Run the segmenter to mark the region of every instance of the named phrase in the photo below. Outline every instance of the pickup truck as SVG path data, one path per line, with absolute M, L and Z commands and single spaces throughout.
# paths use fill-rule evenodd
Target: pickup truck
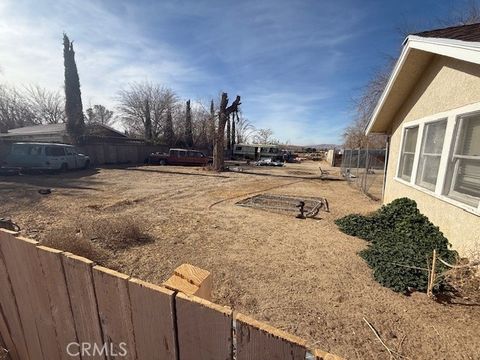
M 212 162 L 212 159 L 203 154 L 202 152 L 194 150 L 180 149 L 170 149 L 168 154 L 156 152 L 150 154 L 147 160 L 148 164 L 171 165 L 185 165 L 204 166 Z

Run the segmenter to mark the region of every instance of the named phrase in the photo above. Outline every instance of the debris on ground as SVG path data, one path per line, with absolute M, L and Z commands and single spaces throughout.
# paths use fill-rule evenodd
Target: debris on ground
M 3 228 L 12 231 L 18 232 L 20 231 L 20 227 L 11 220 L 12 219 L 6 218 L 0 218 L 0 228 Z
M 302 218 L 306 217 L 310 218 L 314 218 L 322 208 L 325 212 L 329 212 L 329 206 L 326 198 L 312 197 L 304 197 L 285 195 L 268 194 L 266 193 L 244 199 L 236 203 L 237 205 L 242 206 L 256 208 L 267 211 L 283 213 L 288 212 L 292 212 L 297 213 L 300 209 L 300 215 L 305 217 L 299 217 L 297 218 Z

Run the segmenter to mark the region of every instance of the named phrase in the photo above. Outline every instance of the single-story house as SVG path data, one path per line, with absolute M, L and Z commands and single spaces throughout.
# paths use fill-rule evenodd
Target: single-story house
M 31 126 L 12 129 L 5 133 L 0 133 L 0 140 L 19 141 L 44 142 L 71 143 L 71 139 L 67 132 L 66 123 L 59 123 L 57 124 L 48 124 Z M 119 141 L 126 141 L 130 139 L 125 134 L 105 125 L 96 123 L 86 125 L 86 135 L 92 137 L 99 137 L 118 142 Z
M 389 135 L 388 160 L 384 186 L 384 202 L 388 203 L 398 197 L 408 197 L 416 201 L 420 210 L 434 223 L 438 226 L 460 254 L 468 256 L 471 251 L 480 249 L 480 23 L 423 32 L 408 36 L 404 41 L 403 49 L 384 91 L 366 128 L 366 134 L 380 133 Z

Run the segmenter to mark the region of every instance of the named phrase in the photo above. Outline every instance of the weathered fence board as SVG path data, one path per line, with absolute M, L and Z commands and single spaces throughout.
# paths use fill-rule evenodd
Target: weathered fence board
M 93 275 L 99 314 L 105 342 L 108 346 L 108 350 L 111 356 L 116 357 L 121 355 L 121 359 L 136 359 L 135 339 L 134 339 L 131 309 L 128 291 L 128 276 L 100 266 L 93 266 Z
M 306 352 L 306 341 L 248 317 L 242 314 L 237 314 L 235 318 L 236 322 L 236 334 L 237 360 L 273 359 L 305 360 Z
M 103 346 L 103 339 L 98 314 L 96 297 L 93 282 L 92 270 L 93 262 L 82 257 L 69 254 L 65 254 L 62 258 L 73 315 L 78 342 L 83 343 L 95 344 L 98 346 Z M 90 359 L 105 359 L 104 355 L 97 352 L 90 357 Z
M 179 360 L 224 360 L 232 358 L 232 310 L 218 305 L 194 296 L 188 296 L 181 293 L 176 294 L 176 312 Z
M 3 314 L 8 314 L 8 317 L 3 317 L 4 323 L 0 329 L 0 331 L 11 339 L 13 344 L 4 344 L 10 346 L 8 349 L 13 360 L 20 359 L 29 359 L 23 329 L 18 310 L 15 297 L 4 260 L 4 256 L 1 250 L 1 243 L 3 243 L 5 237 L 11 236 L 7 231 L 0 231 L 0 309 Z M 4 329 L 5 326 L 8 329 Z
M 42 271 L 46 280 L 45 282 L 47 291 L 50 299 L 52 315 L 55 325 L 59 347 L 62 355 L 61 359 L 80 359 L 79 355 L 75 356 L 74 352 L 66 353 L 67 345 L 73 342 L 78 342 L 76 334 L 72 311 L 62 262 L 62 251 L 43 246 L 37 246 L 37 251 Z
M 8 353 L 9 357 L 7 358 L 15 360 L 20 359 L 15 346 L 14 341 L 13 341 L 4 316 L 0 310 L 0 359 L 6 358 Z M 7 349 L 10 349 L 7 353 Z
M 138 359 L 153 360 L 176 360 L 176 355 L 174 305 L 174 292 L 170 290 L 136 279 L 130 279 L 128 284 L 132 311 L 132 316 L 136 345 Z
M 306 341 L 239 314 L 235 315 L 235 335 L 233 327 L 233 311 L 196 296 L 192 296 L 157 286 L 99 266 L 87 259 L 43 246 L 32 240 L 14 237 L 14 233 L 0 229 L 0 345 L 9 349 L 9 360 L 87 359 L 190 360 L 233 360 L 233 345 L 236 344 L 236 360 L 276 359 L 304 360 L 307 352 Z M 312 352 L 313 358 L 320 360 L 339 360 L 333 355 L 319 350 Z M 197 288 L 206 279 L 211 281 L 210 274 L 193 273 L 193 282 L 197 281 Z M 183 275 L 190 279 L 190 272 Z
M 50 303 L 46 289 L 45 280 L 43 276 L 36 249 L 37 242 L 28 239 L 18 238 L 11 236 L 2 236 L 2 240 L 0 246 L 7 269 L 8 274 L 11 282 L 24 332 L 27 347 L 30 359 L 56 359 L 60 358 L 60 351 L 57 342 L 54 323 L 50 309 Z M 23 266 L 18 266 L 20 260 Z

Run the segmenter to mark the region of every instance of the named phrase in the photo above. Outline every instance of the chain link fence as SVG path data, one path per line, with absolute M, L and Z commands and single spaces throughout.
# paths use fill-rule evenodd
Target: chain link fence
M 383 195 L 383 186 L 386 151 L 385 149 L 343 149 L 341 168 L 341 173 L 343 177 L 353 185 L 357 186 L 360 190 L 372 198 L 378 200 L 382 199 Z

